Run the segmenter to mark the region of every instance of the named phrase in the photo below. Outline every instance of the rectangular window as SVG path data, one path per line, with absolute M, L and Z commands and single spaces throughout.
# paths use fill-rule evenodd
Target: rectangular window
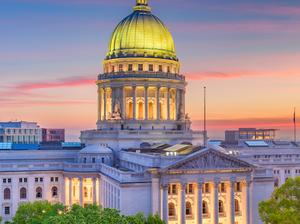
M 151 72 L 155 71 L 154 70 L 153 64 L 149 64 L 149 71 Z
M 172 194 L 177 194 L 177 187 L 174 183 L 172 186 Z
M 8 207 L 4 207 L 4 214 L 6 215 L 10 215 L 10 207 L 6 206 Z
M 40 182 L 43 182 L 43 178 L 40 178 Z
M 8 178 L 8 183 L 11 183 L 11 178 Z
M 170 66 L 167 67 L 167 72 L 170 73 Z
M 193 194 L 193 184 L 189 184 L 188 187 L 188 192 L 189 194 Z
M 35 182 L 38 182 L 38 178 L 35 178 Z
M 96 163 L 96 159 L 94 158 L 92 158 L 92 163 Z
M 57 177 L 55 177 L 55 182 L 58 182 L 59 178 Z
M 143 64 L 138 64 L 138 71 L 143 71 Z
M 159 70 L 158 68 L 159 72 L 161 72 L 163 71 L 163 69 L 162 65 L 159 65 Z
M 209 183 L 205 183 L 204 188 L 204 193 L 210 193 L 210 189 L 208 188 L 210 188 Z
M 114 73 L 115 71 L 115 67 L 113 66 L 111 66 L 111 72 Z
M 123 64 L 119 64 L 119 72 L 123 72 Z
M 133 66 L 134 65 L 130 64 L 128 66 L 128 71 L 133 71 Z
M 3 183 L 6 183 L 7 181 L 7 179 L 3 179 Z
M 236 192 L 241 192 L 241 184 L 242 183 L 238 182 L 236 184 Z
M 22 183 L 23 182 L 22 178 L 19 178 L 19 182 Z
M 24 178 L 24 182 L 27 183 L 27 178 Z
M 54 182 L 54 177 L 51 177 L 50 180 L 52 182 Z
M 220 189 L 221 193 L 225 193 L 226 192 L 225 187 L 225 183 L 221 183 L 220 185 Z

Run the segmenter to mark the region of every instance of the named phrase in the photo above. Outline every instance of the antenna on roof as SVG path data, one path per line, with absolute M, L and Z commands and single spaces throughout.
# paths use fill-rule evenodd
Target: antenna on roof
M 207 120 L 206 113 L 206 108 L 207 110 L 206 105 L 206 87 L 204 87 L 204 128 L 203 132 L 204 142 L 204 147 L 208 146 L 207 145 L 207 129 L 206 118 Z

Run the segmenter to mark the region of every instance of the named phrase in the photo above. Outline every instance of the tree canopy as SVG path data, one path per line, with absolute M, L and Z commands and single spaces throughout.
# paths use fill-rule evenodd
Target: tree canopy
M 70 208 L 66 207 L 61 204 L 57 204 L 53 205 L 48 202 L 44 201 L 29 203 L 22 204 L 19 208 L 14 218 L 13 219 L 12 224 L 78 224 L 166 224 L 156 215 L 150 215 L 147 217 L 140 213 L 133 216 L 126 216 L 122 215 L 118 210 L 112 209 L 102 208 L 96 205 L 89 205 L 84 208 L 78 205 L 74 205 Z
M 267 224 L 300 224 L 300 176 L 294 179 L 290 178 L 279 188 L 275 189 L 270 199 L 266 201 L 261 202 L 259 206 L 259 210 L 260 216 L 263 222 Z

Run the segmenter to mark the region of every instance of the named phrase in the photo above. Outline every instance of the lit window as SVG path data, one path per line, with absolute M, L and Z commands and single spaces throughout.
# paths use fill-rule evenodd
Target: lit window
M 150 72 L 154 71 L 154 69 L 153 64 L 149 64 L 149 70 Z
M 119 72 L 123 72 L 123 64 L 119 64 Z
M 163 69 L 162 65 L 159 65 L 159 70 L 158 68 L 159 72 L 161 72 L 163 71 Z
M 186 202 L 186 214 L 187 216 L 191 216 L 192 214 L 192 206 L 190 202 Z
M 169 206 L 169 214 L 168 212 L 169 216 L 170 217 L 174 217 L 175 215 L 175 205 L 173 203 L 169 203 L 168 208 Z
M 138 71 L 143 71 L 143 64 L 138 64 Z
M 202 213 L 205 215 L 209 214 L 208 213 L 208 203 L 205 201 L 203 201 L 202 206 Z

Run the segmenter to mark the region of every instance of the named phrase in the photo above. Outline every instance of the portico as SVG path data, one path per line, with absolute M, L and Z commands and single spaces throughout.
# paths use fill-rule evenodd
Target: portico
M 213 150 L 207 149 L 202 152 L 197 153 L 191 157 L 166 168 L 161 171 L 161 182 L 160 186 L 161 198 L 161 206 L 160 213 L 162 218 L 168 223 L 175 224 L 175 223 L 200 224 L 251 224 L 250 217 L 250 207 L 252 178 L 251 174 L 253 166 L 241 161 L 230 158 L 225 155 Z
M 100 178 L 96 175 L 89 176 L 72 174 L 73 175 L 67 175 L 65 178 L 65 187 L 66 193 L 65 191 L 66 196 L 65 200 L 66 200 L 65 204 L 71 206 L 74 204 L 77 204 L 81 206 L 84 206 L 88 204 L 95 204 L 100 205 Z

